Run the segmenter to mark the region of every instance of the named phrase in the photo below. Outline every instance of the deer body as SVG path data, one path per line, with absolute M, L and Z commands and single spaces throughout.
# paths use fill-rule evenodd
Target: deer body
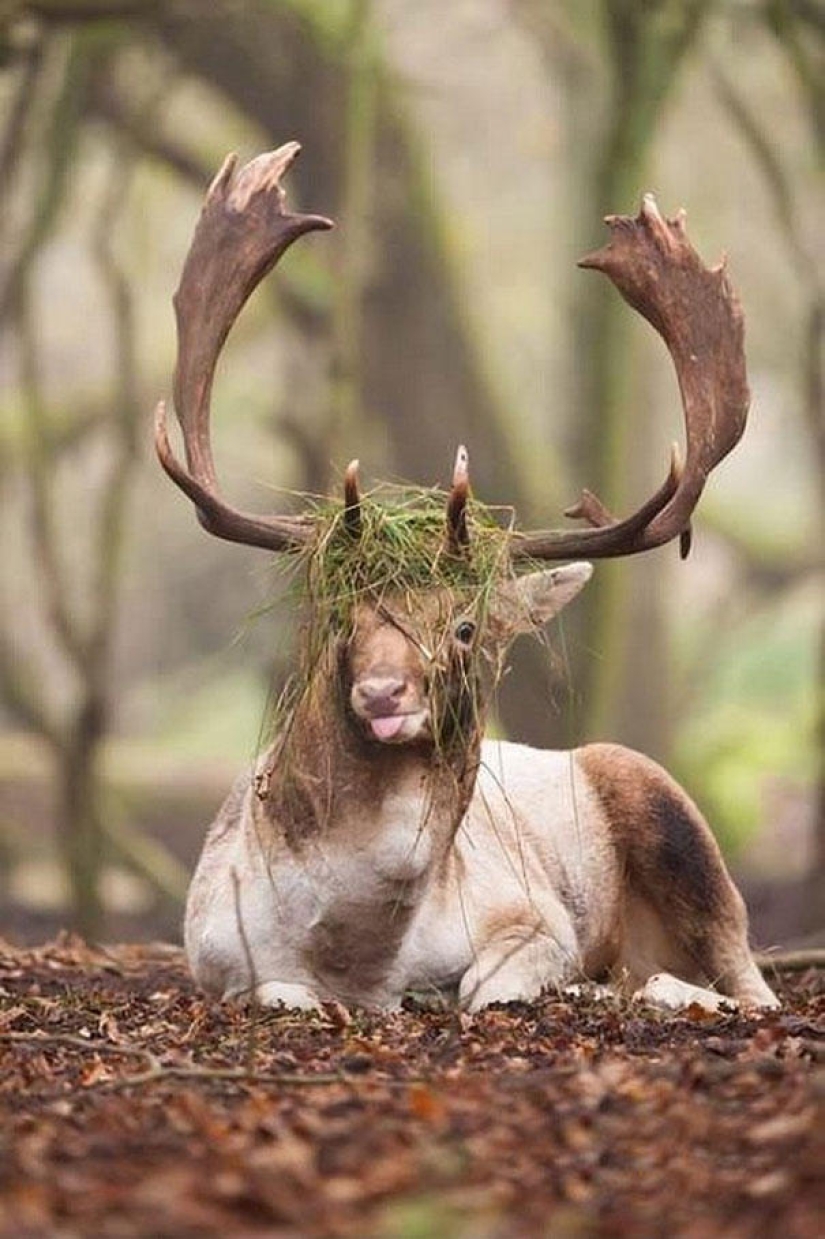
M 661 334 L 675 364 L 687 427 L 684 463 L 675 451 L 665 483 L 630 516 L 619 520 L 588 490 L 569 513 L 591 528 L 529 532 L 506 529 L 470 502 L 467 451 L 459 449 L 451 489 L 433 527 L 433 491 L 418 495 L 420 539 L 389 537 L 386 510 L 359 493 L 356 461 L 344 473 L 344 505 L 332 516 L 249 515 L 230 506 L 219 491 L 209 436 L 210 392 L 220 347 L 251 292 L 298 236 L 331 226 L 329 219 L 286 211 L 281 178 L 299 150 L 293 142 L 238 169 L 230 156 L 207 194 L 175 298 L 178 328 L 175 404 L 187 455 L 182 464 L 168 440 L 163 402 L 156 412 L 156 449 L 165 471 L 195 504 L 201 524 L 217 536 L 277 552 L 304 552 L 309 605 L 300 659 L 304 686 L 255 772 L 238 782 L 209 833 L 189 895 L 184 936 L 194 975 L 205 987 L 223 996 L 308 1007 L 326 999 L 385 1007 L 397 1005 L 407 987 L 454 990 L 466 1006 L 530 997 L 579 976 L 609 976 L 630 988 L 668 971 L 749 1004 L 776 1005 L 748 950 L 746 913 L 708 827 L 686 794 L 655 763 L 619 747 L 595 745 L 560 754 L 481 740 L 490 686 L 517 634 L 536 631 L 578 592 L 592 569 L 576 560 L 638 554 L 678 539 L 683 555 L 689 551 L 691 516 L 711 471 L 743 434 L 749 402 L 741 309 L 722 265 L 708 270 L 686 238 L 684 213 L 665 221 L 648 195 L 637 218 L 608 217 L 611 241 L 580 264 L 606 272 L 625 299 Z M 565 561 L 567 566 L 536 570 L 536 561 Z M 397 510 L 406 530 L 412 517 L 407 503 Z
M 575 564 L 503 582 L 468 648 L 466 612 L 460 601 L 425 591 L 410 608 L 390 599 L 356 609 L 351 632 L 334 639 L 287 723 L 289 748 L 279 739 L 229 797 L 207 840 L 186 908 L 186 945 L 196 979 L 224 997 L 311 1007 L 326 999 L 378 1007 L 397 1006 L 407 988 L 452 991 L 471 1009 L 496 1001 L 530 998 L 577 977 L 608 977 L 633 990 L 655 973 L 669 972 L 751 1003 L 774 1002 L 748 951 L 745 910 L 707 825 L 683 791 L 654 762 L 618 746 L 595 745 L 567 752 L 542 751 L 506 742 L 480 741 L 481 717 L 462 707 L 483 648 L 508 643 L 523 628 L 547 620 L 574 597 L 590 576 L 589 564 Z M 455 748 L 436 751 L 440 715 L 450 711 L 466 721 Z M 437 662 L 448 668 L 442 694 L 433 687 Z
M 722 992 L 754 1005 L 773 1005 L 773 996 L 753 963 L 747 946 L 745 910 L 709 831 L 684 794 L 653 762 L 612 745 L 552 753 L 503 742 L 485 742 L 473 801 L 452 839 L 421 827 L 427 813 L 426 772 L 413 762 L 379 804 L 352 804 L 352 815 L 297 849 L 290 847 L 263 811 L 250 778 L 233 792 L 213 828 L 191 888 L 186 923 L 186 946 L 197 981 L 226 998 L 256 996 L 262 1002 L 308 1007 L 329 999 L 366 1006 L 396 1007 L 407 988 L 453 992 L 473 1010 L 490 1002 L 529 998 L 583 976 L 612 978 L 624 988 L 635 989 L 657 972 L 672 972 L 699 985 L 718 984 Z M 611 819 L 597 788 L 606 781 L 634 784 L 641 799 L 654 790 L 659 794 L 659 817 Z M 691 901 L 665 859 L 669 849 L 704 878 Z M 637 831 L 643 864 L 630 862 L 627 836 Z

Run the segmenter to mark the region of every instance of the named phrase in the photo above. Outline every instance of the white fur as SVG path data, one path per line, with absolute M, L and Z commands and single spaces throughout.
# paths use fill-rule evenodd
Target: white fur
M 633 996 L 634 1000 L 667 1012 L 679 1011 L 691 1006 L 697 1006 L 709 1012 L 715 1012 L 726 1006 L 736 1010 L 739 1006 L 737 1000 L 704 987 L 693 985 L 667 973 L 655 973 Z
M 298 857 L 271 833 L 250 785 L 235 817 L 214 827 L 192 884 L 186 917 L 186 948 L 198 982 L 229 997 L 242 997 L 257 987 L 258 1000 L 306 1006 L 315 998 L 341 997 L 383 1006 L 397 1005 L 405 989 L 458 987 L 462 1000 L 473 1009 L 495 1000 L 532 997 L 547 986 L 558 986 L 578 974 L 589 952 L 609 933 L 616 915 L 620 886 L 603 837 L 583 826 L 599 813 L 572 753 L 540 752 L 516 744 L 485 742 L 475 795 L 439 875 L 431 867 L 432 844 L 424 819 L 423 786 L 406 787 L 386 798 L 373 822 L 360 821 L 355 829 L 340 828 L 313 842 Z M 339 994 L 314 974 L 309 956 L 311 933 L 342 917 L 363 921 L 363 933 L 381 935 L 410 902 L 418 907 L 380 987 L 359 994 L 357 977 L 344 977 Z

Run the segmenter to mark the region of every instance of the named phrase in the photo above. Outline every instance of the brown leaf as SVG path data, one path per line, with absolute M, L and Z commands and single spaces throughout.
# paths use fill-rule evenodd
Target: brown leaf
M 411 1113 L 418 1119 L 430 1125 L 441 1125 L 446 1121 L 447 1113 L 443 1100 L 429 1086 L 422 1084 L 414 1084 L 409 1091 L 409 1104 Z

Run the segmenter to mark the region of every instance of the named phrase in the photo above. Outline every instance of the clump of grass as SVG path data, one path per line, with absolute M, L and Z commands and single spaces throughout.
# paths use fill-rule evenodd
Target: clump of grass
M 321 505 L 316 509 L 317 533 L 302 557 L 305 565 L 302 584 L 311 609 L 339 627 L 348 625 L 354 605 L 365 599 L 374 601 L 427 589 L 445 589 L 467 600 L 468 605 L 483 597 L 508 568 L 509 525 L 503 526 L 496 510 L 469 499 L 467 513 L 471 544 L 465 553 L 451 552 L 446 539 L 445 513 L 447 494 L 437 489 L 409 489 L 393 493 L 381 488 L 362 497 L 360 508 L 361 535 L 354 538 L 347 526 L 343 505 Z

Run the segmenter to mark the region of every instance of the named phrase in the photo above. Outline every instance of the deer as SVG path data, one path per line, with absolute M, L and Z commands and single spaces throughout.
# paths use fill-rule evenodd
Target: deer
M 592 574 L 592 560 L 641 554 L 677 539 L 684 557 L 690 547 L 691 519 L 710 472 L 741 439 L 749 406 L 741 307 L 722 263 L 706 269 L 687 237 L 684 211 L 666 220 L 648 194 L 637 217 L 608 216 L 609 241 L 579 264 L 606 273 L 625 300 L 662 336 L 675 365 L 686 429 L 685 458 L 675 449 L 663 485 L 629 516 L 620 520 L 589 490 L 566 514 L 585 523 L 576 528 L 522 532 L 512 521 L 493 531 L 474 516 L 467 450 L 458 449 L 450 487 L 439 497 L 424 586 L 385 573 L 397 552 L 380 546 L 381 520 L 372 524 L 382 572 L 364 566 L 368 519 L 376 504 L 362 491 L 357 460 L 347 467 L 331 521 L 312 512 L 252 515 L 232 507 L 219 488 L 210 439 L 211 390 L 220 349 L 250 294 L 299 236 L 333 227 L 327 217 L 289 211 L 282 179 L 301 148 L 292 141 L 241 166 L 229 155 L 207 193 L 174 298 L 179 341 L 172 395 L 185 449 L 185 463 L 171 447 L 164 400 L 156 407 L 155 446 L 162 468 L 192 503 L 203 529 L 220 538 L 303 559 L 307 581 L 320 547 L 334 541 L 360 583 L 352 595 L 324 609 L 310 596 L 298 649 L 299 687 L 271 744 L 237 780 L 208 832 L 185 905 L 184 945 L 195 982 L 224 1000 L 308 1009 L 328 1003 L 392 1010 L 408 991 L 436 992 L 474 1012 L 496 1002 L 528 1001 L 586 978 L 677 1007 L 699 996 L 760 1009 L 778 1005 L 749 951 L 747 911 L 709 826 L 687 793 L 653 760 L 616 744 L 592 743 L 567 751 L 546 751 L 483 736 L 493 685 L 516 636 L 537 633 L 577 595 Z M 482 597 L 472 588 L 480 546 L 498 548 Z

